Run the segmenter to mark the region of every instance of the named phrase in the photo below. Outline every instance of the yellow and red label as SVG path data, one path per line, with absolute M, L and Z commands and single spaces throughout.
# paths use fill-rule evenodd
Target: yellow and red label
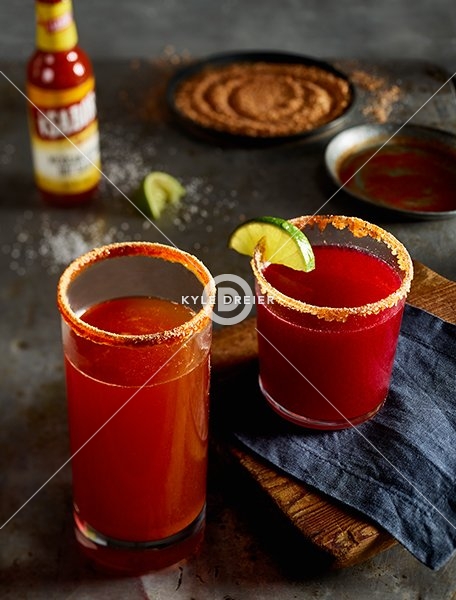
M 41 50 L 45 51 L 54 52 L 69 50 L 75 46 L 77 42 L 77 32 L 73 17 L 72 4 L 72 0 L 63 0 L 51 3 L 47 2 L 42 2 L 36 1 L 36 47 Z
M 77 194 L 90 190 L 100 181 L 100 158 L 97 113 L 93 77 L 76 87 L 60 90 L 48 90 L 32 85 L 28 85 L 27 92 L 29 100 L 29 121 L 35 177 L 38 187 L 49 192 L 59 194 Z

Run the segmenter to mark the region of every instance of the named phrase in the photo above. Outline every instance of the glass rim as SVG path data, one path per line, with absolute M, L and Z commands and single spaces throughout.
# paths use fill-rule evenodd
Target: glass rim
M 399 269 L 403 274 L 402 282 L 396 290 L 384 298 L 374 302 L 352 307 L 333 307 L 313 305 L 290 297 L 276 289 L 266 278 L 263 273 L 266 264 L 263 260 L 261 243 L 256 246 L 251 263 L 252 268 L 262 294 L 267 295 L 283 307 L 302 313 L 310 314 L 326 321 L 346 321 L 349 317 L 374 315 L 395 306 L 406 297 L 410 289 L 413 276 L 413 262 L 405 246 L 392 234 L 378 226 L 357 217 L 351 217 L 340 215 L 312 215 L 293 218 L 288 220 L 300 229 L 304 229 L 308 225 L 318 227 L 321 233 L 329 225 L 339 230 L 349 229 L 354 239 L 366 237 L 370 237 L 386 245 L 396 260 Z
M 211 321 L 212 312 L 215 302 L 216 287 L 214 279 L 208 269 L 197 257 L 176 247 L 155 242 L 128 241 L 109 244 L 93 249 L 75 259 L 69 264 L 60 277 L 57 288 L 57 305 L 62 318 L 73 331 L 80 336 L 95 342 L 107 344 L 129 346 L 167 344 L 179 341 L 183 342 L 206 327 Z M 68 297 L 68 292 L 71 285 L 78 276 L 93 265 L 110 259 L 129 256 L 142 256 L 160 259 L 181 265 L 194 274 L 202 286 L 206 301 L 201 309 L 187 321 L 180 325 L 170 329 L 153 333 L 141 334 L 121 334 L 107 331 L 89 324 L 76 314 L 71 307 Z

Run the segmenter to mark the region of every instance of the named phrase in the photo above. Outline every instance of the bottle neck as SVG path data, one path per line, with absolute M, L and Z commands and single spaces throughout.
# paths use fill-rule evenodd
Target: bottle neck
M 37 49 L 48 52 L 57 52 L 70 50 L 76 45 L 78 40 L 76 26 L 73 19 L 72 4 L 72 0 L 37 0 L 35 5 L 36 13 L 36 45 Z

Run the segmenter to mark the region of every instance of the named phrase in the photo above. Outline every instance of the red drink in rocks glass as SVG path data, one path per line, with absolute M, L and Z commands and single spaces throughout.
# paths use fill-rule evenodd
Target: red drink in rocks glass
M 357 218 L 338 216 L 297 217 L 291 221 L 307 235 L 314 251 L 316 267 L 310 272 L 295 271 L 282 265 L 262 263 L 260 246 L 256 250 L 252 261 L 257 293 L 263 297 L 257 305 L 257 320 L 261 390 L 272 408 L 285 418 L 301 426 L 319 429 L 340 429 L 362 423 L 377 413 L 387 396 L 405 301 L 413 275 L 412 262 L 404 246 L 393 236 L 377 226 Z

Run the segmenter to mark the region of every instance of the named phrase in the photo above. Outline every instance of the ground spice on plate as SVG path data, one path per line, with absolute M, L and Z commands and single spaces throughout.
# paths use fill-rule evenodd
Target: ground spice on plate
M 228 65 L 207 67 L 184 81 L 178 88 L 175 95 L 175 105 L 182 115 L 201 126 L 230 134 L 255 137 L 274 137 L 295 135 L 315 129 L 334 120 L 348 108 L 352 99 L 348 81 L 320 67 L 307 65 L 258 62 L 241 62 Z

